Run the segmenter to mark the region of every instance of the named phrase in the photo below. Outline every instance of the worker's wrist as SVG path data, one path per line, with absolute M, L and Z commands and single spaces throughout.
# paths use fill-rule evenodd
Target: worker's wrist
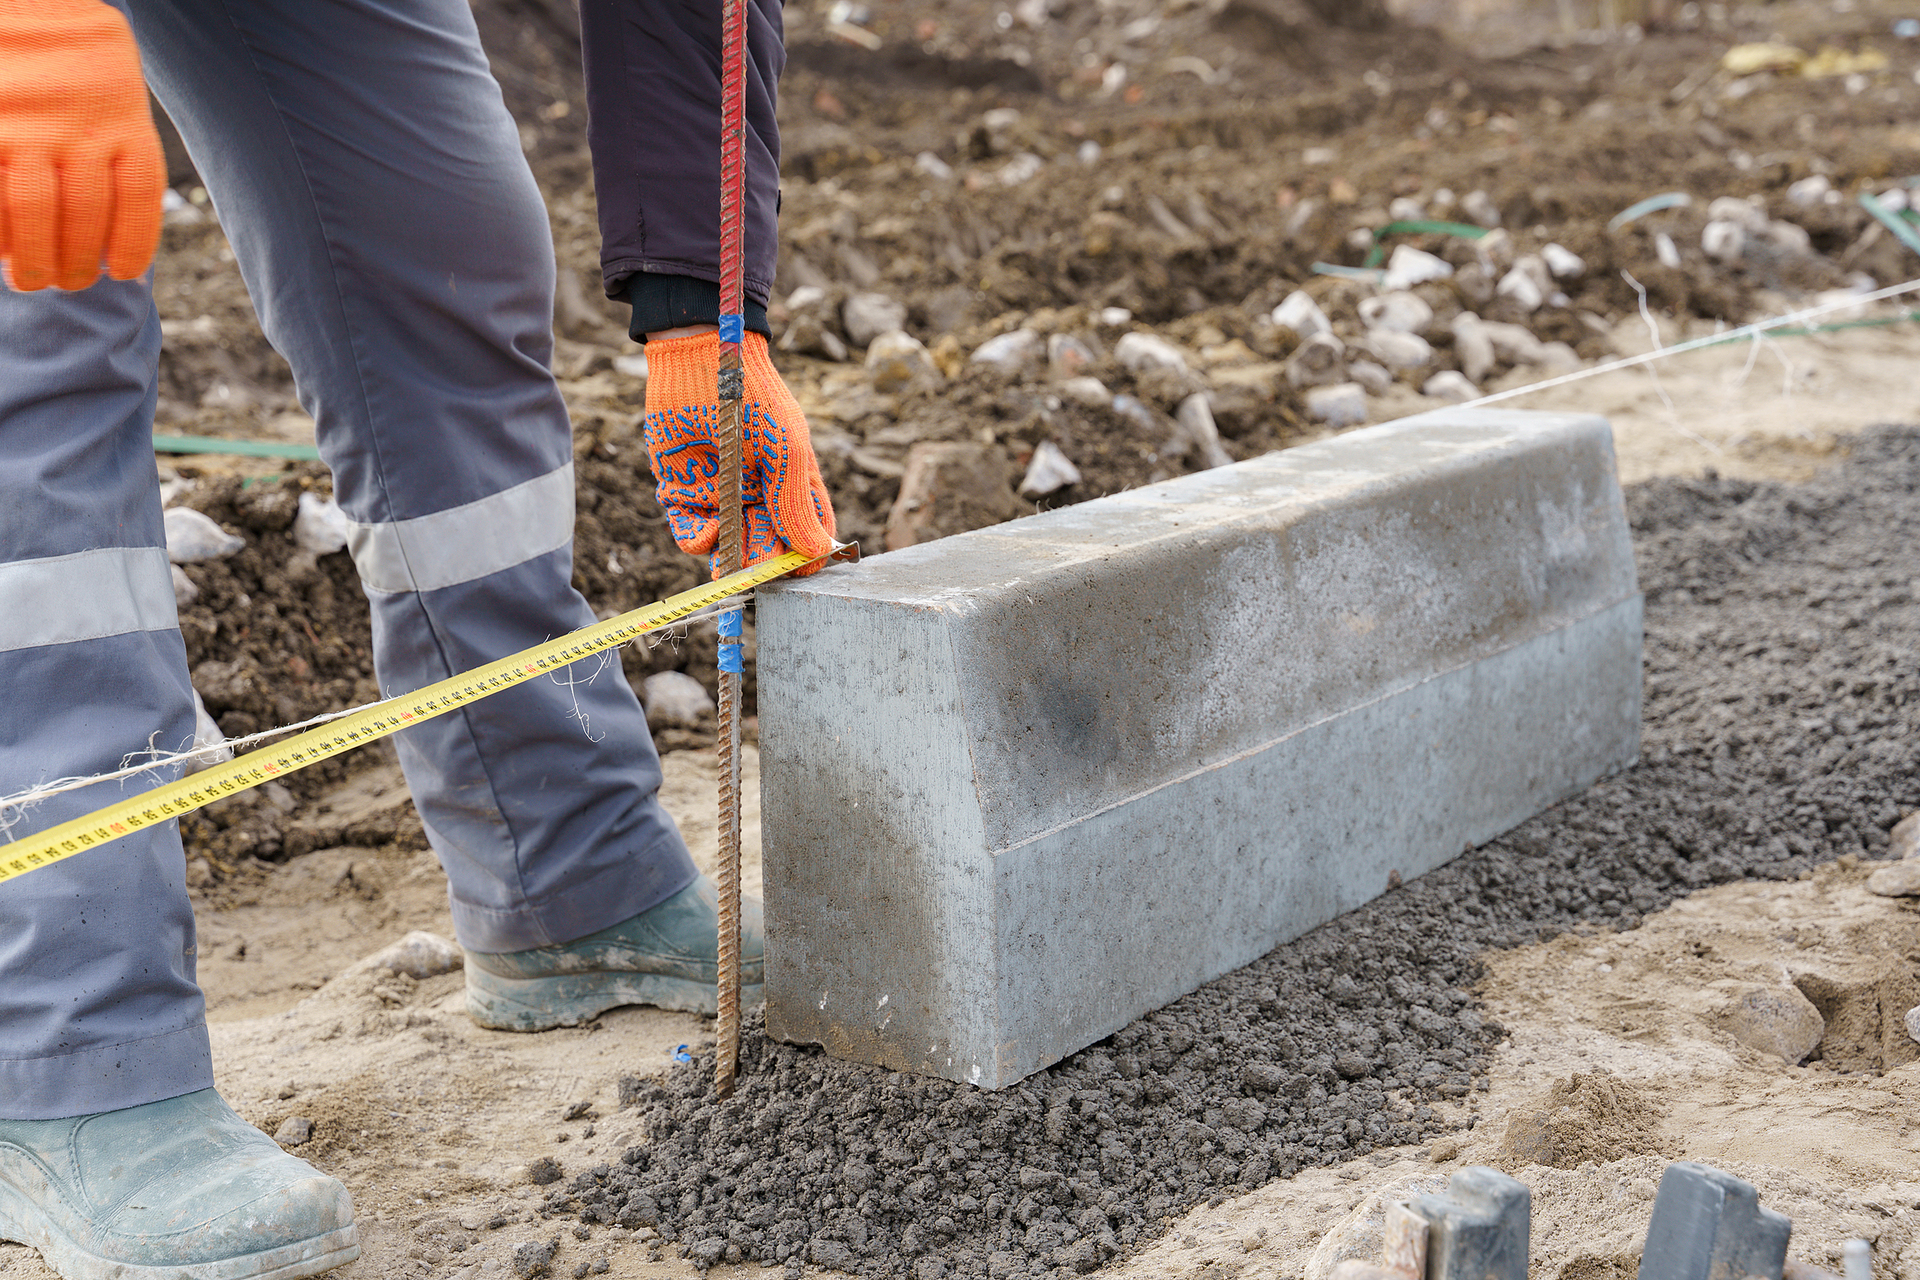
M 696 336 L 717 331 L 717 324 L 707 323 L 688 325 L 661 330 L 650 331 L 645 334 L 645 341 L 664 340 Z

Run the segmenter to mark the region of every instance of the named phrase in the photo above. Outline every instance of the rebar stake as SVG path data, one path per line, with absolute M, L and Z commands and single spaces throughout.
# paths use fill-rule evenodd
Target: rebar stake
M 744 130 L 747 0 L 723 0 L 722 31 L 719 353 L 717 385 L 719 416 L 719 532 L 715 568 L 721 575 L 743 567 L 742 424 L 744 401 L 743 338 Z M 743 612 L 737 608 L 721 613 L 718 688 L 718 971 L 715 1094 L 723 1098 L 731 1095 L 737 1073 L 741 1019 L 740 892 L 740 723 Z

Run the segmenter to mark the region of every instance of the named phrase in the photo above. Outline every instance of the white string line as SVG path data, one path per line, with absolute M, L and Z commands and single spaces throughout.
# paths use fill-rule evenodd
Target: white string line
M 1622 268 L 1621 275 L 1637 294 L 1639 315 L 1649 332 L 1652 352 L 1664 351 L 1664 343 L 1656 320 L 1650 310 L 1646 288 L 1629 272 Z M 1673 419 L 1672 426 L 1682 434 L 1716 452 L 1720 449 L 1698 435 L 1679 425 L 1677 408 L 1653 368 L 1649 365 L 1648 375 L 1668 414 Z
M 27 809 L 47 799 L 104 782 L 120 781 L 189 763 L 225 750 L 239 751 L 277 737 L 315 727 L 364 712 L 407 701 L 412 695 L 398 695 L 323 715 L 187 751 L 168 753 L 151 749 L 126 755 L 119 770 L 94 775 L 60 778 L 0 798 L 0 835 L 12 841 L 11 829 Z M 660 633 L 685 633 L 692 624 L 750 602 L 755 594 L 750 590 L 714 603 L 665 626 L 637 635 L 634 640 L 648 639 Z M 557 672 L 549 675 L 569 690 L 577 683 L 591 683 L 605 667 L 616 646 L 598 655 L 600 666 L 586 679 L 559 681 Z M 580 713 L 576 694 L 570 718 L 577 718 L 586 732 L 585 713 Z M 134 765 L 132 761 L 149 756 L 145 763 Z
M 1577 371 L 1487 395 L 1452 407 L 1456 410 L 1478 408 L 1619 371 L 1651 365 L 1661 360 L 1749 337 L 1758 338 L 1768 331 L 1920 291 L 1920 278 L 1862 294 L 1850 296 L 1716 334 L 1669 346 L 1661 346 L 1657 327 L 1653 328 L 1654 349 L 1637 356 L 1625 357 Z M 155 754 L 148 763 L 88 777 L 62 778 L 0 799 L 0 835 L 12 824 L 5 820 L 6 810 L 23 808 L 51 797 L 103 782 L 122 780 L 177 765 L 226 748 L 247 747 L 287 733 L 314 727 L 401 699 L 394 698 L 319 716 L 299 723 L 263 731 L 208 748 L 169 754 L 141 752 L 124 758 L 129 762 L 138 755 Z M 752 599 L 751 591 L 707 607 L 672 624 L 681 628 Z M 1642 316 L 1648 319 L 1644 289 L 1628 276 L 1628 281 L 1640 292 Z
M 1649 365 L 1663 359 L 1756 335 L 1819 317 L 1920 291 L 1920 279 L 1837 300 L 1738 328 L 1722 334 L 1711 335 L 1634 356 L 1623 358 L 1526 385 L 1487 395 L 1452 408 L 1457 409 L 1476 408 L 1619 371 Z

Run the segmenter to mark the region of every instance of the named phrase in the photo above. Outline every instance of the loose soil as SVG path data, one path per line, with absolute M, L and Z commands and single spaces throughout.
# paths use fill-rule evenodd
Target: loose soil
M 1664 1160 L 1705 1158 L 1750 1178 L 1796 1222 L 1796 1255 L 1829 1264 L 1849 1234 L 1879 1239 L 1879 1280 L 1920 1276 L 1912 1163 L 1913 1050 L 1886 1026 L 1920 962 L 1911 911 L 1859 887 L 1894 820 L 1920 805 L 1916 758 L 1920 432 L 1864 426 L 1920 418 L 1910 325 L 1718 349 L 1519 402 L 1606 413 L 1614 423 L 1648 598 L 1646 747 L 1641 765 L 1024 1083 L 991 1096 L 836 1063 L 750 1035 L 740 1096 L 715 1104 L 705 1085 L 712 1024 L 690 1016 L 622 1009 L 583 1029 L 523 1038 L 478 1030 L 462 1015 L 459 973 L 415 981 L 361 962 L 412 928 L 450 934 L 443 886 L 388 750 L 367 750 L 186 820 L 221 1089 L 269 1133 L 296 1114 L 316 1123 L 303 1154 L 350 1185 L 368 1249 L 343 1275 L 488 1280 L 512 1270 L 515 1246 L 559 1240 L 553 1273 L 643 1276 L 831 1266 L 882 1275 L 1324 1276 L 1342 1253 L 1365 1253 L 1383 1200 L 1470 1161 L 1506 1166 L 1535 1188 L 1535 1275 L 1625 1280 Z M 1086 475 L 1051 506 L 1177 474 L 1200 460 L 1053 393 L 1041 369 L 1010 376 L 963 364 L 978 341 L 1021 325 L 1083 339 L 1105 384 L 1166 415 L 1196 383 L 1119 368 L 1097 310 L 1124 306 L 1204 367 L 1227 451 L 1240 458 L 1318 435 L 1287 380 L 1214 378 L 1285 357 L 1289 339 L 1260 320 L 1288 289 L 1305 285 L 1344 326 L 1357 292 L 1308 268 L 1360 260 L 1348 233 L 1384 222 L 1389 199 L 1486 189 L 1522 250 L 1556 240 L 1588 258 L 1589 275 L 1528 325 L 1593 361 L 1652 341 L 1622 268 L 1644 284 L 1665 343 L 1789 308 L 1863 270 L 1889 284 L 1914 265 L 1851 204 L 1790 211 L 1786 184 L 1819 172 L 1845 192 L 1920 170 L 1918 47 L 1886 38 L 1896 5 L 1705 6 L 1693 25 L 1643 39 L 1552 40 L 1504 7 L 1463 37 L 1340 26 L 1289 0 L 1065 5 L 1037 30 L 987 4 L 890 0 L 871 16 L 878 55 L 832 39 L 823 8 L 791 7 L 782 284 L 827 292 L 888 291 L 944 366 L 945 381 L 881 395 L 857 366 L 786 351 L 778 359 L 812 419 L 845 531 L 876 548 L 915 443 L 974 440 L 1017 467 L 1042 439 L 1062 443 Z M 564 6 L 484 2 L 475 7 L 550 206 L 562 269 L 556 370 L 575 418 L 580 507 L 575 581 L 603 615 L 691 586 L 699 569 L 666 539 L 636 427 L 641 391 L 615 309 L 601 302 L 579 89 Z M 299 558 L 289 532 L 298 490 L 327 490 L 323 468 L 207 457 L 166 461 L 177 495 L 249 539 L 233 560 L 187 568 L 202 596 L 181 613 L 197 686 L 231 735 L 372 698 L 365 605 L 345 555 Z M 157 288 L 165 328 L 160 430 L 311 441 L 286 368 L 260 338 L 217 224 L 178 217 L 168 226 Z M 1796 1068 L 1732 1042 L 1718 1002 L 1729 983 L 1777 982 L 1782 972 L 1827 1003 L 1830 1044 Z M 1695 251 L 1708 198 L 1751 195 L 1808 226 L 1817 258 L 1716 267 Z M 1713 66 L 1729 44 L 1771 37 L 1885 51 L 1892 65 L 1861 83 L 1766 76 L 1739 89 Z M 713 759 L 666 731 L 667 801 L 700 857 L 712 858 Z M 630 679 L 673 668 L 711 683 L 714 639 L 698 630 L 623 658 Z M 1642 195 L 1680 187 L 1696 204 L 1609 236 L 1605 220 Z M 1376 419 L 1433 407 L 1404 380 L 1373 401 Z M 33 1254 L 0 1245 L 7 1280 L 45 1280 Z M 1008 186 L 1000 177 L 1022 153 L 1045 161 L 1044 177 Z M 1659 231 L 1690 250 L 1678 271 L 1654 261 Z

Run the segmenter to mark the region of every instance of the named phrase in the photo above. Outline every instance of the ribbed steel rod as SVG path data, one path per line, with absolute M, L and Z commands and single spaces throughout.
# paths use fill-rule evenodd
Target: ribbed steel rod
M 743 337 L 744 141 L 747 0 L 723 0 L 720 222 L 720 315 L 718 386 L 720 461 L 718 571 L 733 572 L 744 564 L 742 496 L 742 420 L 745 401 L 741 348 Z M 741 612 L 722 614 L 718 687 L 719 927 L 715 1091 L 721 1098 L 731 1094 L 737 1073 L 741 1017 L 740 892 L 740 806 Z

